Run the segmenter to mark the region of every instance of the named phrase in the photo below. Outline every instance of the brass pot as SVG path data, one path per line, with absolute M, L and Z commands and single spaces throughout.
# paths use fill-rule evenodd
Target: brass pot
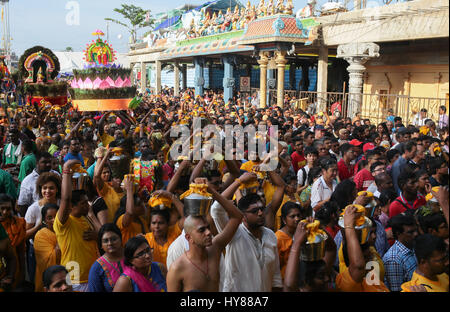
M 355 230 L 359 241 L 361 245 L 367 243 L 371 229 L 372 225 L 372 221 L 369 218 L 365 217 L 365 222 L 363 225 L 359 226 L 355 226 Z M 343 228 L 344 230 L 344 218 L 340 217 L 338 224 L 342 230 Z
M 188 196 L 183 199 L 184 205 L 184 212 L 187 217 L 187 215 L 198 216 L 204 216 L 208 214 L 209 212 L 210 207 L 212 203 L 212 198 L 208 197 L 205 197 L 195 193 Z
M 301 247 L 300 260 L 305 261 L 317 261 L 323 259 L 323 258 L 325 254 L 325 243 L 328 237 L 326 234 L 319 234 L 317 235 L 316 235 L 314 243 L 311 243 L 308 241 Z

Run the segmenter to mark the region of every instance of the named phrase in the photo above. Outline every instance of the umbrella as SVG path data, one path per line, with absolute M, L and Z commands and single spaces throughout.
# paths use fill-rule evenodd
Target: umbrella
M 101 30 L 97 29 L 96 31 L 91 34 L 94 36 L 104 36 L 105 35 Z

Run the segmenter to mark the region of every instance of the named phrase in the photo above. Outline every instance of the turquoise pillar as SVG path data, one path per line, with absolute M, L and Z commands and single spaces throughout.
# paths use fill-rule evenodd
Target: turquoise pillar
M 198 96 L 198 95 L 203 96 L 204 94 L 204 86 L 205 82 L 204 75 L 204 59 L 197 57 L 195 59 L 194 57 L 195 73 L 194 83 L 195 85 L 195 95 Z
M 226 103 L 233 98 L 234 88 L 235 84 L 234 73 L 234 57 L 228 56 L 224 57 L 223 56 L 224 72 L 223 84 L 224 92 L 224 102 Z

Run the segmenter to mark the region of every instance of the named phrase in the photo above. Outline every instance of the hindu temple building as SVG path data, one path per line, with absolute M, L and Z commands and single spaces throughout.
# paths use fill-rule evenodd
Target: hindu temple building
M 421 0 L 400 2 L 388 1 L 387 5 L 369 8 L 364 8 L 364 1 L 354 1 L 354 8 L 350 11 L 338 2 L 328 2 L 319 8 L 315 0 L 308 0 L 305 7 L 295 12 L 293 0 L 261 0 L 258 4 L 244 3 L 234 0 L 209 1 L 201 6 L 189 5 L 177 9 L 158 25 L 150 35 L 131 47 L 128 55 L 131 66 L 137 68 L 140 90 L 145 91 L 148 87 L 158 93 L 165 86 L 174 87 L 175 93 L 179 94 L 181 88 L 194 87 L 197 95 L 202 95 L 205 89 L 223 89 L 225 103 L 237 95 L 259 94 L 260 108 L 272 105 L 284 106 L 285 94 L 295 98 L 292 104 L 305 110 L 309 108 L 317 112 L 339 107 L 344 115 L 353 117 L 357 114 L 374 122 L 384 119 L 388 109 L 393 109 L 407 124 L 421 108 L 427 108 L 430 119 L 437 117 L 439 105 L 449 105 L 449 69 L 448 65 L 449 15 L 449 4 L 447 0 Z

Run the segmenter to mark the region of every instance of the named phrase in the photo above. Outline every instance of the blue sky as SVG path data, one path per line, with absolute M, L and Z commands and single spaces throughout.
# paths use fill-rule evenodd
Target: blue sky
M 106 22 L 103 18 L 110 17 L 120 19 L 120 15 L 112 10 L 119 7 L 124 3 L 131 4 L 150 10 L 154 14 L 172 9 L 181 6 L 186 3 L 200 5 L 208 0 L 130 0 L 79 0 L 75 1 L 67 0 L 10 0 L 10 23 L 12 42 L 12 50 L 20 56 L 27 49 L 39 44 L 55 51 L 60 51 L 70 46 L 76 51 L 82 51 L 88 42 L 95 38 L 90 34 L 97 29 L 102 29 L 106 34 Z M 125 27 L 114 24 L 109 24 L 110 42 L 117 51 L 122 53 L 127 52 L 129 35 Z M 70 5 L 73 1 L 79 4 L 79 25 L 68 25 L 66 20 L 74 10 L 66 9 L 66 5 Z M 307 0 L 294 0 L 295 11 L 306 5 Z M 251 4 L 258 4 L 260 0 L 251 0 Z M 328 0 L 318 0 L 318 4 L 322 4 Z M 248 0 L 241 0 L 241 3 L 246 4 Z M 140 30 L 141 34 L 148 30 Z M 375 0 L 372 2 L 381 2 L 381 0 Z M 122 34 L 121 40 L 117 37 Z

